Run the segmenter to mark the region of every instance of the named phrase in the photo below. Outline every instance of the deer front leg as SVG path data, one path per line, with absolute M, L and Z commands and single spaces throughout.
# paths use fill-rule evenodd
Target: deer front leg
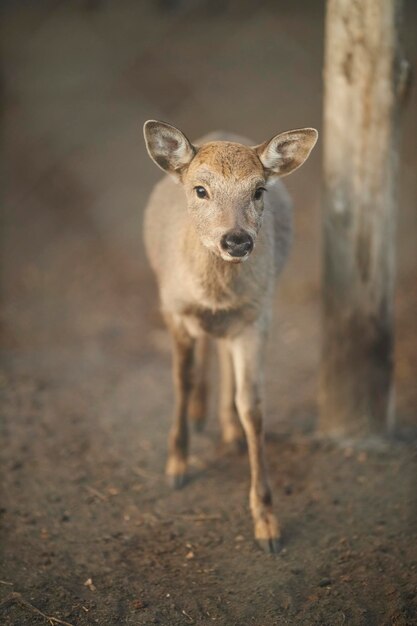
M 233 451 L 242 451 L 244 447 L 244 435 L 240 424 L 235 402 L 235 389 L 236 389 L 232 358 L 229 346 L 224 340 L 218 340 L 219 369 L 220 376 L 219 393 L 219 414 L 223 443 Z
M 265 332 L 255 326 L 248 328 L 240 335 L 231 341 L 232 356 L 235 370 L 237 391 L 236 396 L 236 403 L 238 411 L 247 439 L 251 473 L 250 504 L 254 525 L 255 538 L 259 545 L 267 552 L 278 552 L 280 547 L 280 534 L 279 525 L 272 509 L 272 496 L 267 473 L 264 448 L 263 409 L 263 380 L 262 367 L 265 356 Z
M 166 472 L 169 481 L 175 489 L 182 487 L 186 480 L 188 448 L 188 433 L 187 414 L 192 384 L 194 352 L 195 340 L 191 338 L 181 325 L 174 323 L 172 319 L 168 319 L 168 325 L 171 331 L 173 346 L 173 373 L 175 397 L 175 405 L 173 421 L 169 437 L 168 457 Z
M 197 432 L 201 432 L 204 428 L 207 416 L 207 377 L 209 365 L 210 347 L 208 337 L 203 336 L 198 339 L 195 344 L 194 355 L 194 368 L 192 386 L 189 398 L 188 411 L 188 417 Z

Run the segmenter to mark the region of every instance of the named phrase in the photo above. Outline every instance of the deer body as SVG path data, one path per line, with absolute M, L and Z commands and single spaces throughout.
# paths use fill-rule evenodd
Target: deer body
M 292 223 L 289 197 L 275 170 L 298 167 L 307 157 L 316 140 L 316 132 L 309 128 L 280 135 L 281 153 L 273 140 L 254 148 L 246 146 L 247 140 L 224 134 L 210 135 L 193 146 L 180 131 L 164 123 L 151 121 L 145 125 L 145 137 L 150 156 L 159 167 L 170 174 L 155 186 L 146 210 L 144 231 L 147 253 L 158 282 L 162 310 L 173 339 L 176 404 L 170 438 L 167 473 L 175 487 L 182 486 L 186 476 L 189 420 L 199 427 L 204 423 L 206 408 L 207 338 L 217 339 L 221 377 L 220 410 L 223 438 L 226 443 L 240 447 L 242 440 L 242 426 L 247 440 L 251 469 L 250 502 L 257 541 L 269 551 L 277 552 L 280 534 L 277 520 L 272 510 L 272 501 L 263 449 L 263 407 L 262 372 L 276 277 L 284 266 L 290 248 Z
M 162 312 L 182 317 L 191 335 L 196 338 L 206 333 L 217 338 L 236 335 L 247 322 L 254 322 L 270 309 L 270 301 L 273 295 L 276 277 L 284 265 L 290 248 L 292 229 L 292 215 L 290 199 L 281 181 L 277 180 L 270 190 L 264 204 L 263 227 L 258 236 L 256 248 L 246 264 L 226 264 L 222 259 L 215 256 L 201 243 L 189 219 L 184 189 L 169 176 L 165 176 L 155 187 L 148 204 L 145 216 L 145 242 L 148 256 L 158 280 Z M 218 134 L 219 139 L 227 140 L 235 135 Z M 204 138 L 197 143 L 206 142 Z

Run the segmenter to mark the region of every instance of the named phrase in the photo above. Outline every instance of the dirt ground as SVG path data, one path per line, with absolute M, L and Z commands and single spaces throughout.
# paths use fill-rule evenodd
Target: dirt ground
M 159 316 L 155 284 L 144 255 L 140 226 L 146 197 L 159 174 L 145 154 L 139 127 L 150 116 L 175 123 L 193 137 L 219 127 L 263 140 L 280 130 L 307 125 L 320 127 L 323 2 L 212 2 L 184 0 L 177 8 L 175 2 L 72 2 L 4 3 L 2 20 L 6 199 L 2 231 L 2 465 L 0 601 L 0 624 L 13 626 L 66 623 L 76 626 L 219 624 L 225 626 L 321 625 L 410 626 L 417 623 L 417 351 L 416 86 L 403 113 L 398 239 L 397 340 L 396 349 L 397 427 L 394 440 L 375 446 L 338 446 L 314 437 L 317 414 L 316 390 L 319 355 L 320 197 L 320 146 L 307 164 L 287 180 L 296 206 L 296 235 L 293 253 L 277 294 L 274 327 L 267 362 L 267 451 L 276 507 L 284 532 L 284 548 L 278 556 L 266 556 L 254 546 L 247 499 L 249 476 L 247 457 L 227 454 L 220 446 L 214 399 L 205 433 L 192 437 L 191 480 L 184 490 L 172 492 L 164 481 L 165 448 L 172 404 L 169 341 Z M 406 42 L 410 61 L 417 60 L 416 4 L 406 3 Z

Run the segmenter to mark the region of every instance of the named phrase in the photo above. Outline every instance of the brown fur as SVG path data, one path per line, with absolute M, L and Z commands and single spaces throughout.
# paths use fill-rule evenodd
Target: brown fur
M 207 170 L 207 176 L 212 179 L 218 175 L 237 181 L 244 181 L 249 178 L 258 178 L 264 182 L 264 172 L 263 167 L 254 149 L 243 145 L 232 142 L 221 142 L 217 141 L 207 143 L 198 149 L 197 153 L 190 165 L 187 172 L 187 177 L 198 177 L 198 172 L 202 169 Z

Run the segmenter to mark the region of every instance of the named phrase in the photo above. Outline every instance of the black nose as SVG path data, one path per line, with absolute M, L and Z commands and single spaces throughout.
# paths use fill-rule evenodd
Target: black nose
M 220 243 L 223 250 L 227 252 L 234 257 L 242 257 L 253 250 L 253 239 L 249 234 L 242 230 L 231 230 L 223 236 Z

